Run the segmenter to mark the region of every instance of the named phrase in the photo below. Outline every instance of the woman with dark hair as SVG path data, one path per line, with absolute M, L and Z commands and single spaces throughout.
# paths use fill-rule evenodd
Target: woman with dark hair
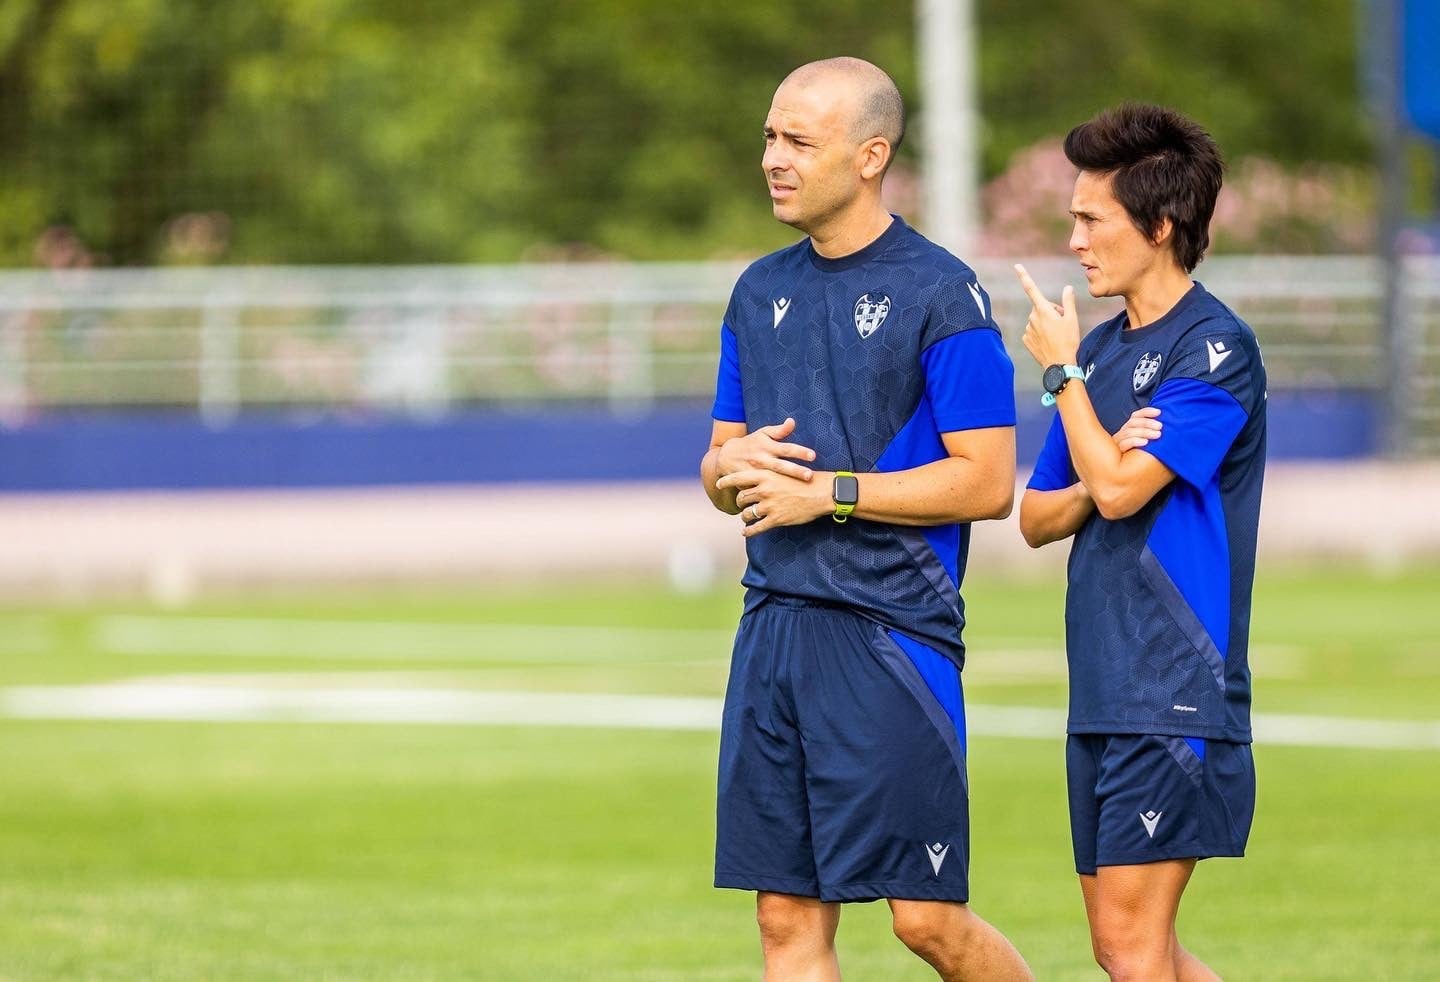
M 1248 628 L 1266 435 L 1265 372 L 1253 330 L 1189 275 L 1204 254 L 1224 167 L 1217 146 L 1202 128 L 1169 108 L 1129 104 L 1100 114 L 1067 135 L 1065 152 L 1079 170 L 1071 205 L 1074 225 L 1069 245 L 1082 265 L 1091 296 L 1123 297 L 1126 309 L 1081 338 L 1072 287 L 1065 286 L 1059 306 L 1048 300 L 1021 266 L 1016 270 L 1033 306 L 1023 341 L 1044 371 L 1042 401 L 1059 409 L 1021 503 L 1021 531 L 1032 548 L 1073 536 L 1065 614 L 1070 688 L 1067 773 L 1073 846 L 1096 958 L 1112 979 L 1215 979 L 1215 973 L 1180 945 L 1174 926 L 1179 903 L 1198 858 L 1243 855 L 1254 807 L 1255 780 L 1251 749 Z

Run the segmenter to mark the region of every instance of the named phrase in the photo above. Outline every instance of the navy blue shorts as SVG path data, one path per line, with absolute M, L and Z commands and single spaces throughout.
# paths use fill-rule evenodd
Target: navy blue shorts
M 735 645 L 721 724 L 715 886 L 817 897 L 824 901 L 859 901 L 883 898 L 968 901 L 969 820 L 960 675 L 957 666 L 939 653 L 843 608 L 773 596 L 742 617 Z
M 1099 866 L 1132 865 L 1174 859 L 1243 856 L 1255 806 L 1255 774 L 1250 745 L 1173 736 L 1073 734 L 1067 740 L 1067 772 L 1072 839 L 1077 873 L 1094 874 Z

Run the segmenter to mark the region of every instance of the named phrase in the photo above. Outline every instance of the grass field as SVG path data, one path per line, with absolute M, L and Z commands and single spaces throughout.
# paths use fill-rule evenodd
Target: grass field
M 707 729 L 21 718 L 24 695 L 131 679 L 225 692 L 383 691 L 610 693 L 719 697 L 739 593 L 681 597 L 647 584 L 572 584 L 552 589 L 216 602 L 175 614 L 140 608 L 6 609 L 0 618 L 0 770 L 0 979 L 755 979 L 760 969 L 750 896 L 709 887 L 716 733 Z M 1203 863 L 1186 900 L 1181 936 L 1228 979 L 1440 979 L 1440 750 L 1260 745 L 1256 747 L 1261 802 L 1247 860 Z M 1440 720 L 1440 569 L 1376 579 L 1349 572 L 1261 575 L 1254 626 L 1257 709 L 1263 713 L 1426 721 Z M 1041 979 L 1096 979 L 1069 859 L 1059 732 L 1050 739 L 974 736 L 971 751 L 975 907 L 1016 941 Z M 986 583 L 973 577 L 967 698 L 972 705 L 1064 708 L 1059 584 Z M 891 936 L 883 904 L 847 907 L 841 930 L 841 960 L 851 980 L 932 978 Z

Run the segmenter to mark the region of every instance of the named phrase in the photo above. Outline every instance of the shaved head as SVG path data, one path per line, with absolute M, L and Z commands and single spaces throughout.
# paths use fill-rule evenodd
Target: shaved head
M 905 112 L 902 97 L 893 79 L 883 70 L 871 63 L 855 57 L 837 57 L 806 64 L 794 70 L 782 84 L 805 88 L 820 85 L 834 85 L 849 96 L 845 109 L 852 137 L 859 143 L 880 136 L 890 144 L 892 161 L 905 135 Z
M 805 231 L 824 248 L 857 248 L 881 233 L 893 221 L 882 200 L 882 182 L 904 133 L 904 110 L 899 91 L 890 77 L 878 67 L 860 59 L 844 57 L 810 63 L 793 71 L 776 90 L 764 126 L 766 149 L 761 162 L 769 187 L 773 213 L 778 220 Z

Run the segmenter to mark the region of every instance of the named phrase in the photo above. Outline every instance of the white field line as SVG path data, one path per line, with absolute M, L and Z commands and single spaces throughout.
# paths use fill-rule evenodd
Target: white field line
M 98 685 L 65 687 L 17 687 L 0 691 L 0 712 L 11 717 L 37 719 L 99 719 L 228 722 L 383 723 L 558 726 L 692 730 L 718 730 L 721 702 L 714 698 L 464 691 L 420 688 L 398 689 L 323 688 L 280 690 L 269 688 L 182 684 L 122 682 Z
M 677 661 L 684 655 L 726 660 L 733 642 L 734 630 L 576 625 L 450 623 L 427 621 L 375 621 L 330 619 L 127 615 L 105 615 L 94 619 L 92 638 L 98 652 L 117 655 L 327 659 L 395 661 L 411 660 L 489 662 L 516 664 Z M 1064 651 L 1044 638 L 989 638 L 973 648 L 966 677 L 990 682 L 1065 679 Z M 1304 676 L 1304 650 L 1294 646 L 1256 645 L 1251 653 L 1255 675 L 1267 678 L 1295 678 Z
M 258 722 L 377 723 L 592 727 L 712 731 L 718 729 L 722 703 L 716 698 L 601 694 L 461 691 L 441 689 L 365 689 L 343 688 L 282 689 L 188 684 L 148 681 L 79 686 L 31 686 L 0 690 L 0 714 L 14 718 Z M 1264 714 L 1254 718 L 1255 739 L 1262 745 L 1440 751 L 1440 722 L 1376 720 L 1330 717 Z M 1042 708 L 971 705 L 966 710 L 969 732 L 977 736 L 1062 739 L 1065 729 L 1065 712 Z
M 419 660 L 432 659 L 519 662 L 668 658 L 697 651 L 728 655 L 735 632 L 713 629 L 455 623 L 231 617 L 164 617 L 140 615 L 109 615 L 95 618 L 92 637 L 97 650 L 108 654 L 349 659 L 362 660 Z

